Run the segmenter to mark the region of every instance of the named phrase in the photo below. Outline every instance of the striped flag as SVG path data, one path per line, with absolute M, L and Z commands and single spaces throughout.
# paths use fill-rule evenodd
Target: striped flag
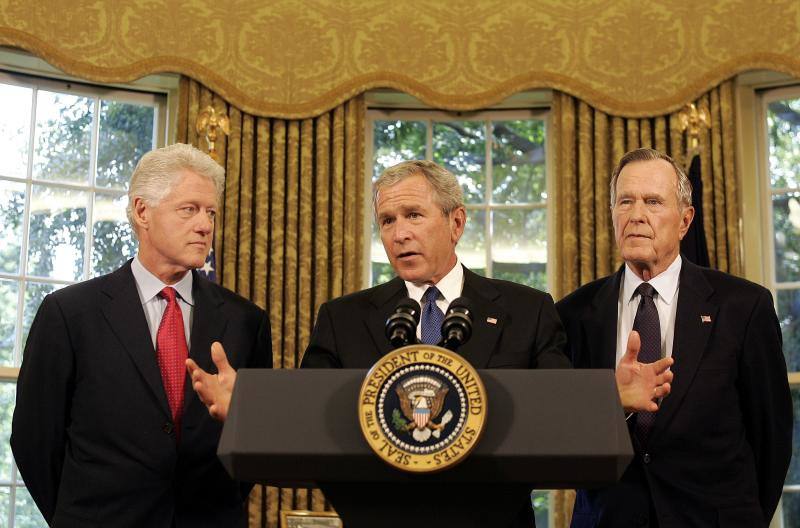
M 216 277 L 215 260 L 215 253 L 213 247 L 212 247 L 208 255 L 202 268 L 197 269 L 198 273 L 202 276 L 213 282 L 217 281 Z

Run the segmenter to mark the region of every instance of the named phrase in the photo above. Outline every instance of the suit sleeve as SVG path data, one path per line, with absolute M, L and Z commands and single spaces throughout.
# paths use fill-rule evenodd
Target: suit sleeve
M 546 298 L 542 304 L 538 319 L 534 353 L 531 368 L 540 368 L 566 369 L 571 368 L 571 364 L 566 353 L 566 335 L 560 319 L 550 295 L 546 295 Z
M 758 474 L 759 498 L 766 525 L 770 522 L 778 503 L 791 457 L 793 418 L 792 403 L 782 345 L 781 331 L 773 306 L 772 298 L 769 292 L 763 291 L 757 301 L 747 326 L 739 368 L 739 392 L 747 438 L 752 448 Z
M 334 327 L 327 304 L 323 304 L 320 308 L 314 327 L 309 344 L 306 349 L 301 364 L 301 368 L 342 368 L 342 364 L 336 352 L 336 341 Z
M 17 393 L 12 425 L 11 446 L 19 470 L 32 497 L 48 523 L 52 521 L 57 501 L 66 443 L 66 431 L 70 421 L 70 408 L 74 386 L 74 358 L 67 323 L 58 302 L 52 295 L 48 295 L 41 304 L 29 333 L 17 384 Z

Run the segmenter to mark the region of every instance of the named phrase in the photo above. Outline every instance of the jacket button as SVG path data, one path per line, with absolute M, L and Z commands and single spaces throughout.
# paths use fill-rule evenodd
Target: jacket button
M 171 434 L 173 431 L 173 424 L 170 422 L 165 422 L 162 428 L 163 432 L 167 434 Z
M 643 456 L 643 460 L 644 464 L 649 464 L 651 461 L 651 457 L 649 453 L 645 453 Z

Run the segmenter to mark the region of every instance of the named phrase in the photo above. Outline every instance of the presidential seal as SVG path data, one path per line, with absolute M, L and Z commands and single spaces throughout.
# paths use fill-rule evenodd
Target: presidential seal
M 475 369 L 461 356 L 446 349 L 430 345 L 410 345 L 398 349 L 382 357 L 371 369 L 361 386 L 358 411 L 361 430 L 369 445 L 382 460 L 397 468 L 411 472 L 433 472 L 449 468 L 464 459 L 476 445 L 482 433 L 487 413 L 486 391 Z

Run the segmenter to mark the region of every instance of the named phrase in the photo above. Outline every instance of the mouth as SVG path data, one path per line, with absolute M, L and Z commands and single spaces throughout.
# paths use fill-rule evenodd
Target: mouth
M 419 255 L 420 254 L 416 252 L 412 252 L 408 251 L 410 252 L 403 252 L 398 254 L 397 256 L 398 260 L 406 260 L 414 257 Z

